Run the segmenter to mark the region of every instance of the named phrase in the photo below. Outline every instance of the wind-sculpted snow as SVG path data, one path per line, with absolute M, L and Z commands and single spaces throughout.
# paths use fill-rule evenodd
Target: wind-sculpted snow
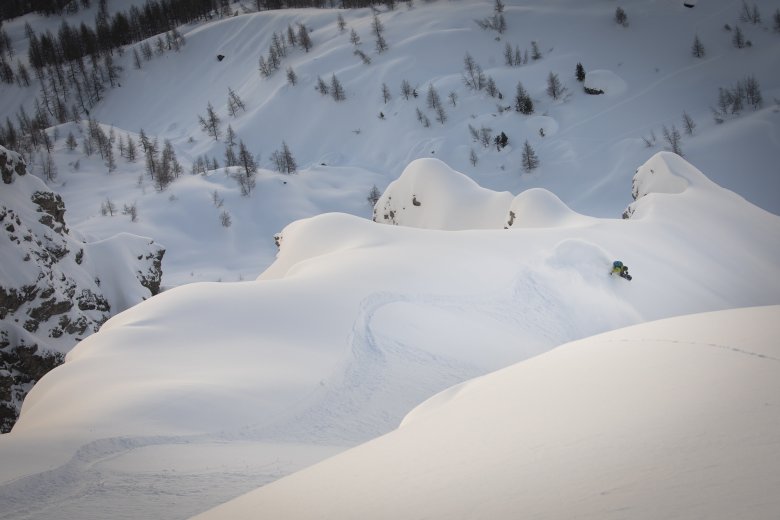
M 274 517 L 292 520 L 313 518 L 374 519 L 421 518 L 489 518 L 501 520 L 528 517 L 603 519 L 636 518 L 770 518 L 780 509 L 777 439 L 780 434 L 780 346 L 780 306 L 767 306 L 680 317 L 626 328 L 561 346 L 556 350 L 444 391 L 413 410 L 396 431 L 255 491 L 197 517 L 201 519 Z
M 219 464 L 214 476 L 222 485 L 202 488 L 196 500 L 201 510 L 228 499 L 236 470 L 255 485 L 270 482 L 309 463 L 392 430 L 414 405 L 453 385 L 547 351 L 562 343 L 645 321 L 688 313 L 774 303 L 780 300 L 780 280 L 772 276 L 780 253 L 780 219 L 715 186 L 714 190 L 690 177 L 690 187 L 681 193 L 646 196 L 634 203 L 645 207 L 648 215 L 627 220 L 590 218 L 572 213 L 550 193 L 535 190 L 517 197 L 530 225 L 504 229 L 500 219 L 494 229 L 450 231 L 386 225 L 335 212 L 291 223 L 278 236 L 280 249 L 275 263 L 253 282 L 193 284 L 171 289 L 115 317 L 74 349 L 64 364 L 43 378 L 30 393 L 14 432 L 0 438 L 0 455 L 10 463 L 0 465 L 0 483 L 0 499 L 24 500 L 24 491 L 52 498 L 31 505 L 29 518 L 43 518 L 45 509 L 121 503 L 127 508 L 113 513 L 117 518 L 134 516 L 141 501 L 148 516 L 158 516 L 183 500 L 175 493 L 155 501 L 145 500 L 151 491 L 139 483 L 167 468 L 164 489 L 191 488 L 193 475 L 176 470 L 207 444 L 210 461 L 221 460 L 219 445 L 236 441 L 248 443 L 255 462 Z M 503 200 L 507 212 L 513 197 L 482 190 L 437 161 L 412 164 L 423 176 L 432 163 L 438 186 L 461 185 L 460 202 Z M 68 463 L 80 447 L 109 438 L 122 438 L 91 465 Z M 422 180 L 423 205 L 458 210 Z M 613 259 L 624 260 L 634 277 L 631 282 L 609 275 Z M 108 483 L 85 494 L 73 482 Z M 691 167 L 686 162 L 667 162 L 671 174 Z M 447 223 L 446 210 L 434 218 Z M 280 462 L 277 453 L 291 454 Z
M 375 206 L 374 220 L 380 223 L 441 230 L 490 229 L 525 227 L 553 227 L 569 225 L 585 224 L 591 220 L 572 211 L 557 196 L 546 190 L 539 188 L 527 190 L 514 197 L 508 192 L 494 192 L 478 186 L 473 180 L 436 159 L 420 159 L 411 163 L 397 180 L 390 184 Z
M 444 163 L 436 159 L 420 159 L 411 163 L 396 181 L 392 182 L 375 205 L 374 218 L 376 222 L 432 229 L 456 230 L 461 229 L 483 229 L 500 228 L 504 224 L 508 206 L 512 198 L 511 194 L 507 192 L 497 193 L 481 187 L 468 177 L 453 170 Z

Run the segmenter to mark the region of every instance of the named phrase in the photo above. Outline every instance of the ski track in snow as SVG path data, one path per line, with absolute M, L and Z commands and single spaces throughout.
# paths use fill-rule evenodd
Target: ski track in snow
M 112 518 L 138 518 L 138 503 L 144 503 L 143 513 L 145 517 L 186 518 L 301 468 L 283 461 L 270 465 L 249 464 L 243 471 L 226 470 L 204 473 L 172 470 L 136 472 L 119 470 L 106 466 L 107 462 L 140 449 L 158 446 L 193 445 L 206 442 L 246 441 L 299 443 L 348 447 L 364 442 L 395 429 L 405 414 L 422 401 L 447 388 L 494 369 L 435 353 L 395 338 L 391 330 L 383 330 L 375 324 L 376 314 L 390 306 L 405 305 L 424 306 L 457 316 L 473 316 L 500 322 L 517 331 L 518 342 L 527 337 L 544 337 L 548 348 L 572 338 L 579 332 L 564 315 L 566 307 L 559 297 L 543 290 L 547 286 L 532 273 L 520 273 L 511 286 L 500 294 L 469 295 L 409 294 L 378 292 L 365 297 L 360 304 L 349 338 L 350 355 L 343 366 L 317 389 L 286 418 L 277 418 L 271 426 L 247 426 L 239 430 L 192 436 L 118 437 L 95 440 L 81 447 L 68 462 L 57 468 L 17 479 L 0 487 L 0 501 L 4 506 L 0 519 L 24 520 L 62 518 L 71 506 L 82 515 L 86 511 L 94 511 L 97 519 L 108 503 L 112 505 Z M 518 361 L 530 355 L 518 350 Z
M 640 340 L 634 339 L 629 339 L 605 341 L 604 343 L 614 342 L 621 343 L 657 343 L 674 344 L 684 346 L 695 346 L 720 349 L 740 354 L 758 358 L 765 359 L 769 361 L 780 362 L 780 358 L 731 346 L 714 343 L 706 343 L 690 341 L 663 339 L 657 339 L 648 338 Z

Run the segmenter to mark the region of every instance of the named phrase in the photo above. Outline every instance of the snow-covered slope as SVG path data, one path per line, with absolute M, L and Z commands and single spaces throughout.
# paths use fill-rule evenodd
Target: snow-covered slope
M 647 519 L 661 518 L 770 519 L 780 510 L 780 452 L 777 445 L 780 429 L 780 305 L 685 316 L 639 325 L 564 345 L 551 352 L 449 389 L 411 411 L 398 430 L 200 515 L 198 519 L 284 518 L 289 520 L 320 518 L 362 519 L 435 518 L 512 519 L 516 518 Z
M 78 234 L 69 230 L 64 217 L 66 209 L 61 197 L 52 191 L 38 178 L 28 174 L 26 165 L 19 155 L 0 146 L 0 166 L 3 181 L 0 188 L 0 303 L 0 431 L 9 431 L 18 414 L 23 398 L 35 382 L 49 370 L 61 362 L 74 343 L 94 332 L 111 316 L 157 293 L 161 277 L 160 264 L 165 250 L 149 238 L 126 234 L 93 243 L 85 243 Z
M 15 430 L 0 438 L 0 455 L 9 462 L 0 468 L 0 497 L 22 518 L 46 518 L 52 511 L 77 515 L 86 510 L 111 508 L 113 517 L 137 517 L 140 502 L 146 517 L 174 510 L 177 517 L 189 516 L 321 458 L 392 430 L 413 406 L 450 386 L 544 352 L 562 343 L 644 321 L 695 312 L 778 303 L 780 283 L 776 276 L 780 218 L 711 183 L 688 163 L 662 153 L 643 166 L 686 181 L 682 193 L 651 192 L 639 199 L 632 219 L 591 219 L 585 224 L 486 230 L 445 231 L 381 225 L 346 214 L 327 214 L 293 223 L 280 236 L 281 248 L 276 262 L 255 282 L 189 285 L 169 290 L 115 317 L 69 353 L 66 363 L 46 376 L 29 394 Z M 448 197 L 450 185 L 460 200 L 468 199 L 461 175 L 438 163 L 439 184 L 418 193 L 422 201 Z M 621 258 L 635 275 L 632 282 L 608 276 L 612 259 Z M 236 444 L 243 445 L 252 459 L 235 458 Z M 197 489 L 197 497 L 181 498 L 184 490 Z M 475 205 L 485 193 L 473 185 Z M 196 483 L 204 471 L 209 473 L 208 485 Z M 29 504 L 31 495 L 50 497 Z M 426 164 L 413 164 L 409 168 L 425 170 Z
M 298 9 L 245 14 L 239 3 L 232 8 L 240 14 L 180 28 L 188 43 L 178 52 L 168 51 L 134 68 L 132 48 L 113 58 L 123 69 L 121 80 L 89 114 L 100 123 L 138 141 L 138 131 L 172 144 L 186 171 L 204 153 L 224 166 L 225 134 L 229 123 L 259 162 L 258 187 L 250 198 L 241 197 L 235 182 L 222 167 L 206 176 L 184 176 L 159 194 L 144 171 L 142 156 L 134 163 L 121 158 L 114 144 L 118 169 L 110 176 L 102 160 L 65 148 L 68 131 L 82 142 L 84 124 L 60 126 L 53 153 L 60 175 L 52 184 L 69 206 L 71 224 L 96 241 L 123 231 L 152 237 L 167 246 L 164 287 L 196 281 L 253 279 L 274 260 L 273 235 L 291 221 L 334 210 L 367 217 L 372 210 L 365 199 L 374 184 L 382 191 L 415 159 L 437 157 L 489 189 L 515 195 L 535 187 L 547 189 L 579 214 L 615 217 L 625 208 L 627 187 L 636 166 L 664 148 L 663 127 L 680 129 L 684 155 L 717 182 L 763 208 L 779 214 L 780 176 L 775 175 L 780 123 L 780 73 L 775 65 L 780 39 L 772 29 L 773 1 L 755 0 L 764 22 L 755 25 L 739 21 L 740 5 L 730 0 L 707 1 L 690 10 L 677 0 L 621 3 L 631 22 L 627 28 L 614 23 L 615 4 L 574 1 L 506 3 L 506 33 L 483 30 L 474 22 L 493 15 L 493 1 L 440 1 L 398 5 L 394 11 L 379 10 L 390 49 L 380 54 L 374 48 L 371 10 Z M 712 116 L 720 88 L 732 88 L 751 74 L 762 87 L 764 103 L 758 111 L 748 107 L 717 125 Z M 258 58 L 266 56 L 272 37 L 300 23 L 311 29 L 313 49 L 290 48 L 280 70 L 267 79 L 258 73 Z M 0 119 L 14 122 L 20 104 L 32 115 L 39 86 L 34 78 L 30 88 L 3 84 Z M 504 99 L 467 89 L 461 76 L 467 52 L 495 82 Z M 59 28 L 58 18 L 27 17 L 4 22 L 19 59 L 25 61 L 25 21 L 38 30 Z M 272 156 L 285 140 L 300 166 L 300 174 L 289 178 L 273 173 Z M 107 197 L 121 206 L 137 202 L 139 220 L 100 217 L 100 207 Z M 223 139 L 215 141 L 198 127 L 198 115 L 204 115 L 210 102 L 222 120 Z M 536 41 L 543 57 L 514 67 L 505 65 L 505 44 L 523 53 Z M 340 103 L 315 91 L 317 76 L 329 81 L 336 74 L 348 96 Z M 505 131 L 510 144 L 500 151 L 474 140 L 468 127 L 495 135 Z M 514 93 L 520 81 L 534 100 L 535 113 L 525 117 L 514 110 Z M 542 164 L 533 173 L 522 173 L 521 156 L 525 139 L 536 151 Z M 573 74 L 578 61 L 584 65 L 587 81 L 608 91 L 604 96 L 587 95 Z M 432 84 L 446 109 L 447 121 L 441 125 L 425 99 Z M 557 74 L 568 94 L 555 101 L 544 92 L 549 73 Z M 233 117 L 227 114 L 228 87 L 241 96 L 247 108 Z M 359 48 L 371 58 L 369 66 L 362 63 L 349 39 L 352 28 L 362 38 Z M 753 46 L 739 49 L 730 42 L 737 25 Z M 94 8 L 65 18 L 71 23 L 93 22 Z M 703 59 L 690 55 L 695 34 L 707 49 Z M 689 114 L 697 126 L 690 137 L 683 131 L 682 112 Z M 405 79 L 419 95 L 406 100 L 400 90 Z M 289 65 L 299 77 L 296 86 L 287 83 L 285 70 Z M 231 216 L 231 228 L 219 225 L 223 210 Z M 417 108 L 431 121 L 429 128 L 419 124 Z M 348 25 L 341 33 L 335 21 L 340 13 Z M 383 102 L 382 84 L 386 84 L 392 97 Z M 214 192 L 223 203 L 218 209 L 211 203 Z

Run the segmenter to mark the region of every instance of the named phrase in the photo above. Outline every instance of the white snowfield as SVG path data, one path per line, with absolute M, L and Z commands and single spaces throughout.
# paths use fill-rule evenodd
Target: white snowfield
M 15 430 L 0 438 L 0 500 L 5 518 L 103 517 L 110 510 L 112 518 L 188 517 L 338 452 L 393 430 L 410 410 L 429 397 L 462 382 L 538 355 L 566 342 L 645 321 L 692 313 L 780 302 L 780 280 L 774 275 L 780 255 L 780 218 L 711 183 L 696 168 L 674 155 L 662 152 L 640 167 L 635 181 L 643 196 L 632 205 L 633 217 L 627 220 L 590 218 L 569 226 L 571 211 L 556 202 L 541 227 L 447 231 L 383 225 L 345 214 L 327 214 L 293 223 L 283 231 L 278 259 L 255 282 L 190 284 L 164 292 L 116 316 L 69 353 L 66 363 L 48 374 L 30 391 Z M 636 359 L 659 368 L 649 380 L 635 377 L 638 366 L 628 352 L 612 347 L 589 363 L 611 377 L 589 389 L 583 381 L 561 379 L 542 390 L 542 375 L 505 395 L 524 395 L 524 405 L 545 415 L 552 395 L 577 396 L 571 409 L 593 417 L 592 429 L 631 432 L 646 427 L 645 438 L 676 434 L 665 421 L 653 425 L 663 410 L 639 406 L 663 384 L 662 369 L 669 369 L 674 385 L 661 393 L 657 404 L 683 398 L 681 376 L 711 381 L 709 399 L 731 403 L 735 395 L 718 381 L 727 360 L 641 348 Z M 414 192 L 423 200 L 470 199 L 462 175 L 437 161 L 413 162 L 397 187 L 431 170 L 438 181 Z M 754 324 L 737 312 L 733 331 L 746 342 L 695 340 L 762 353 L 752 342 L 766 337 L 763 317 Z M 575 406 L 582 398 L 613 393 L 614 403 L 628 402 L 633 391 L 639 397 L 620 415 Z M 487 436 L 479 444 L 486 460 L 448 471 L 451 476 L 516 456 Z M 615 446 L 615 483 L 630 471 L 633 452 L 628 438 L 616 445 L 605 436 L 593 454 Z M 591 460 L 575 431 L 545 452 L 555 459 Z M 680 479 L 687 478 L 685 459 L 696 436 L 666 446 L 665 456 L 679 458 Z M 457 497 L 459 489 L 431 483 L 429 507 L 438 507 L 445 496 Z M 622 259 L 635 277 L 631 282 L 608 275 L 613 259 Z M 739 372 L 728 385 L 761 383 L 766 375 Z M 755 430 L 756 442 L 748 451 L 768 461 L 762 430 Z M 400 432 L 411 431 L 434 411 L 427 405 Z M 512 202 L 520 214 L 523 203 L 553 200 L 535 193 Z M 444 445 L 459 437 L 464 423 L 435 438 Z M 764 417 L 749 418 L 762 426 L 778 416 L 767 400 Z M 740 456 L 733 444 L 725 443 L 725 461 Z M 487 195 L 475 184 L 470 192 L 476 205 Z M 379 483 L 380 467 L 358 477 Z M 488 493 L 503 493 L 504 486 L 474 485 Z M 547 424 L 554 433 L 570 428 L 560 420 Z M 705 416 L 699 422 L 708 428 L 718 417 Z M 546 432 L 534 429 L 532 439 L 542 439 Z M 567 346 L 565 360 L 580 350 Z M 420 447 L 431 439 L 421 429 Z M 326 486 L 337 486 L 339 472 Z M 652 332 L 647 341 L 666 337 Z M 493 408 L 493 397 L 480 407 Z M 497 197 L 507 211 L 510 201 Z
M 766 306 L 678 317 L 622 329 L 567 344 L 540 356 L 446 390 L 411 411 L 398 430 L 197 516 L 198 520 L 266 518 L 303 519 L 514 519 L 518 518 L 583 519 L 774 519 L 780 509 L 780 347 L 780 306 Z
M 780 303 L 780 177 L 776 163 L 780 141 L 780 38 L 772 26 L 773 0 L 754 0 L 764 19 L 759 25 L 739 22 L 740 1 L 708 0 L 689 10 L 678 0 L 624 2 L 630 26 L 614 23 L 615 3 L 574 0 L 506 2 L 507 32 L 484 31 L 474 22 L 493 15 L 494 0 L 437 1 L 379 9 L 389 50 L 375 52 L 371 9 L 294 9 L 244 14 L 241 3 L 230 4 L 239 14 L 179 27 L 187 44 L 134 67 L 132 48 L 113 58 L 123 69 L 121 83 L 89 111 L 105 132 L 139 142 L 140 129 L 161 145 L 169 139 L 186 172 L 163 191 L 155 189 L 139 149 L 135 163 L 121 157 L 115 144 L 117 170 L 80 150 L 88 123 L 71 122 L 49 129 L 58 176 L 47 184 L 66 200 L 68 224 L 103 261 L 101 279 L 124 266 L 112 256 L 135 247 L 105 240 L 124 231 L 165 245 L 163 293 L 111 319 L 34 388 L 12 433 L 0 436 L 0 520 L 189 518 L 274 481 L 255 501 L 252 495 L 208 516 L 285 518 L 283 507 L 333 506 L 326 492 L 345 501 L 334 516 L 374 518 L 395 510 L 395 518 L 527 516 L 569 518 L 596 511 L 595 518 L 763 518 L 777 511 L 777 426 L 775 354 L 761 346 L 773 333 Z M 228 123 L 260 163 L 252 195 L 241 196 L 233 166 L 191 176 L 189 169 L 204 154 L 224 165 Z M 311 31 L 313 49 L 290 48 L 280 70 L 266 79 L 257 70 L 274 34 L 301 23 Z M 749 74 L 761 84 L 764 104 L 713 120 L 719 88 L 732 89 Z M 25 23 L 56 34 L 63 18 L 29 15 L 2 23 L 22 63 L 26 55 Z M 30 88 L 2 84 L 0 121 L 14 121 L 21 104 L 32 114 L 40 86 L 35 78 Z M 495 82 L 503 98 L 468 89 L 462 80 L 467 52 Z M 614 332 L 626 342 L 563 344 L 640 323 L 709 311 L 721 313 Z M 275 173 L 271 157 L 285 140 L 300 166 L 296 175 Z M 544 57 L 511 67 L 503 61 L 506 44 L 522 53 L 536 41 Z M 223 137 L 216 141 L 197 126 L 210 102 L 222 120 Z M 336 74 L 348 98 L 339 102 L 314 90 L 318 76 L 327 82 Z M 685 160 L 665 152 L 662 127 L 680 129 Z M 513 110 L 518 81 L 534 100 L 535 113 L 527 116 Z M 589 96 L 573 75 L 579 61 L 603 95 Z M 431 85 L 440 95 L 448 119 L 440 123 L 425 101 Z M 524 173 L 520 163 L 526 139 L 540 157 L 540 168 Z M 501 151 L 472 137 L 483 129 L 493 137 L 505 131 L 510 141 Z M 545 93 L 549 73 L 557 74 L 567 91 L 556 101 Z M 128 306 L 136 296 L 119 279 L 111 303 Z M 628 264 L 633 282 L 607 275 L 616 258 Z M 248 110 L 229 116 L 228 88 L 240 95 Z M 377 209 L 378 225 L 365 198 L 374 185 L 384 196 Z M 66 20 L 92 24 L 99 1 Z M 365 510 L 378 491 L 397 508 Z M 737 24 L 753 45 L 738 49 L 730 42 Z M 342 452 L 347 453 L 288 481 L 281 478 Z M 369 65 L 355 55 L 350 30 L 359 34 Z M 695 34 L 708 51 L 702 59 L 690 55 Z M 683 132 L 683 111 L 697 123 L 691 136 Z M 418 98 L 401 96 L 403 79 L 418 91 Z M 0 271 L 13 274 L 27 267 L 11 260 Z M 364 482 L 351 494 L 341 494 L 355 476 Z M 72 152 L 64 142 L 70 131 L 80 143 Z M 99 211 L 110 200 L 118 210 L 112 217 Z M 107 2 L 110 11 L 142 1 Z M 297 73 L 297 86 L 287 83 L 287 66 Z M 335 22 L 340 13 L 348 24 L 342 33 Z M 395 477 L 409 482 L 382 490 Z M 506 371 L 454 387 L 508 366 Z M 122 211 L 137 206 L 137 221 Z M 42 155 L 31 169 L 40 176 Z

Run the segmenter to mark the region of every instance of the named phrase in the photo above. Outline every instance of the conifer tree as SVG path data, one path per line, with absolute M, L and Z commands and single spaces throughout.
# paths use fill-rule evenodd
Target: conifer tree
M 533 113 L 534 109 L 533 102 L 530 96 L 524 88 L 521 82 L 518 82 L 516 95 L 515 98 L 515 110 L 525 115 L 529 115 Z
M 351 29 L 350 37 L 350 41 L 353 45 L 358 46 L 361 42 L 360 36 L 358 34 L 355 30 L 355 28 Z
M 576 67 L 575 76 L 578 81 L 583 82 L 584 82 L 586 75 L 583 65 L 581 63 L 577 63 Z

